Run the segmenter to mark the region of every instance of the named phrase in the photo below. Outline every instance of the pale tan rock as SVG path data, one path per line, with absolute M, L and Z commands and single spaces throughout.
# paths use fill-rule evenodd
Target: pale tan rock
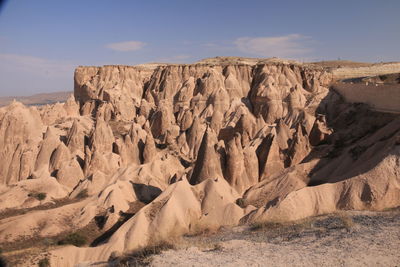
M 192 112 L 188 109 L 184 110 L 181 110 L 181 111 L 178 116 L 177 121 L 180 127 L 181 131 L 185 131 L 189 129 L 191 126 L 193 122 L 193 116 Z
M 37 108 L 28 108 L 16 103 L 0 109 L 0 184 L 0 208 L 33 207 L 67 197 L 76 202 L 58 208 L 30 211 L 26 214 L 2 219 L 0 223 L 0 239 L 9 238 L 9 242 L 34 236 L 51 237 L 85 228 L 104 215 L 103 233 L 122 224 L 103 244 L 94 247 L 80 248 L 68 246 L 57 249 L 50 257 L 54 266 L 72 266 L 82 264 L 103 264 L 112 255 L 120 255 L 175 236 L 210 229 L 218 229 L 222 226 L 281 219 L 294 220 L 344 209 L 382 209 L 399 206 L 398 138 L 400 125 L 396 115 L 376 114 L 363 105 L 348 105 L 338 94 L 328 88 L 333 77 L 325 68 L 277 59 L 250 59 L 218 58 L 203 61 L 196 64 L 156 64 L 130 67 L 126 66 L 80 67 L 75 72 L 75 95 L 77 102 L 71 97 L 65 104 L 54 104 Z M 42 202 L 26 196 L 29 190 L 48 190 L 46 198 Z M 135 213 L 128 221 L 122 221 L 122 216 Z M 138 210 L 131 211 L 138 204 Z
M 66 144 L 72 153 L 76 153 L 77 151 L 84 152 L 85 140 L 86 133 L 85 129 L 81 123 L 76 119 L 75 119 L 68 133 L 67 140 Z
M 205 133 L 204 133 L 200 148 L 199 148 L 195 166 L 192 175 L 189 182 L 193 185 L 197 184 L 209 178 L 214 179 L 219 179 L 223 178 L 223 176 L 219 158 L 215 148 L 217 141 L 216 137 L 211 128 L 207 128 Z
M 274 130 L 273 133 L 266 137 L 259 147 L 260 151 L 259 155 L 260 159 L 260 181 L 261 181 L 284 169 L 284 163 L 280 155 L 281 155 L 279 144 L 277 140 L 277 136 Z
M 245 170 L 247 174 L 248 180 L 247 186 L 249 187 L 259 182 L 259 169 L 258 160 L 256 152 L 256 146 L 250 145 L 249 146 L 243 148 L 244 164 Z
M 167 106 L 166 107 L 164 103 L 162 104 L 161 104 L 159 108 L 153 115 L 151 119 L 150 125 L 152 134 L 155 138 L 158 138 L 165 135 L 172 125 L 170 111 Z
M 326 120 L 324 116 L 318 116 L 314 123 L 312 130 L 311 130 L 309 139 L 311 145 L 317 145 L 326 139 L 332 132 L 332 130 L 328 128 L 326 124 Z
M 50 158 L 50 164 L 49 169 L 50 173 L 51 173 L 56 170 L 60 169 L 61 166 L 63 162 L 67 162 L 73 159 L 73 158 L 70 151 L 65 145 L 65 144 L 61 142 L 52 154 Z
M 38 179 L 26 179 L 16 182 L 13 187 L 8 188 L 5 191 L 2 187 L 0 190 L 0 210 L 11 209 L 15 209 L 30 208 L 41 205 L 51 203 L 54 199 L 58 199 L 67 197 L 69 192 L 68 188 L 58 183 L 56 179 L 52 177 L 45 177 Z M 34 197 L 34 193 L 45 192 L 46 194 L 45 199 L 40 200 Z M 28 215 L 24 220 L 29 219 L 29 212 Z
M 105 66 L 100 68 L 94 67 L 87 68 L 83 67 L 78 67 L 75 72 L 75 87 L 74 94 L 76 99 L 83 105 L 90 100 L 100 100 L 112 103 L 114 109 L 113 116 L 126 120 L 132 120 L 136 114 L 135 111 L 135 103 L 139 104 L 142 97 L 144 84 L 150 77 L 153 71 L 150 69 L 140 67 L 118 66 Z M 89 114 L 92 112 L 93 108 L 85 108 L 80 114 Z
M 63 264 L 71 266 L 79 262 L 99 260 L 103 261 L 108 259 L 111 254 L 116 251 L 120 253 L 125 250 L 133 250 L 139 248 L 144 244 L 157 240 L 163 240 L 169 237 L 191 232 L 194 233 L 203 229 L 213 229 L 219 225 L 235 225 L 244 214 L 243 210 L 234 203 L 237 195 L 229 186 L 223 178 L 217 181 L 210 179 L 196 186 L 190 186 L 188 182 L 184 180 L 175 183 L 170 186 L 152 203 L 143 208 L 130 220 L 113 235 L 107 243 L 97 247 L 80 248 L 69 246 L 53 251 L 51 258 L 51 263 L 55 265 Z M 62 256 L 67 254 L 74 256 L 67 259 Z M 225 212 L 218 212 L 223 209 Z
M 185 155 L 189 155 L 190 149 L 190 147 L 188 145 L 186 140 L 187 140 L 185 132 L 184 132 L 178 137 L 177 142 L 177 146 L 179 147 L 179 151 L 183 154 Z
M 258 170 L 258 164 L 256 155 L 251 153 L 251 151 L 247 150 L 246 154 L 244 153 L 241 142 L 241 138 L 240 134 L 236 134 L 234 138 L 229 141 L 226 148 L 226 166 L 225 177 L 229 184 L 240 194 L 254 184 L 258 182 L 258 171 L 255 176 L 251 169 L 246 169 L 249 167 L 256 167 L 256 170 Z M 246 159 L 245 155 L 248 156 Z
M 44 138 L 42 142 L 41 143 L 38 155 L 35 164 L 35 172 L 40 173 L 43 171 L 47 173 L 49 172 L 50 157 L 60 144 L 60 141 L 59 136 L 57 136 L 54 132 L 51 127 L 48 127 L 44 136 Z
M 36 108 L 28 108 L 18 102 L 14 102 L 6 107 L 0 108 L 0 145 L 1 149 L 0 154 L 0 160 L 3 164 L 0 164 L 0 184 L 9 184 L 14 183 L 20 180 L 27 179 L 33 172 L 38 151 L 37 147 L 42 139 L 42 124 L 40 115 Z
M 152 133 L 148 133 L 146 137 L 146 140 L 144 145 L 143 156 L 143 163 L 147 163 L 151 162 L 157 153 L 154 140 L 152 135 L 150 134 Z
M 223 115 L 220 110 L 215 110 L 217 111 L 213 112 L 210 123 L 211 130 L 212 129 L 217 133 L 219 133 L 221 128 L 222 128 L 223 124 Z
M 307 155 L 310 151 L 311 149 L 308 138 L 304 135 L 303 131 L 305 131 L 303 127 L 299 124 L 294 135 L 291 146 L 289 148 L 288 152 L 290 159 L 290 165 L 294 165 L 300 163 Z
M 263 221 L 270 220 L 277 221 L 298 220 L 309 216 L 334 212 L 340 209 L 354 209 L 358 210 L 371 209 L 381 209 L 388 206 L 392 207 L 398 205 L 398 199 L 400 192 L 396 182 L 394 184 L 392 179 L 398 181 L 398 176 L 388 169 L 398 168 L 398 161 L 395 160 L 399 155 L 396 149 L 368 173 L 359 175 L 347 180 L 335 183 L 328 183 L 313 187 L 305 187 L 299 190 L 293 191 L 276 204 L 268 209 L 262 208 L 250 216 L 250 221 Z M 377 175 L 383 179 L 376 179 Z M 387 174 L 381 176 L 382 172 Z
M 85 169 L 84 167 L 85 172 L 85 176 L 89 176 L 96 172 L 96 171 L 100 171 L 107 175 L 111 175 L 112 174 L 122 165 L 121 158 L 120 156 L 114 153 L 110 152 L 106 153 L 95 149 L 93 152 L 89 152 L 85 156 Z M 88 161 L 86 161 L 86 158 L 88 158 Z
M 195 159 L 197 155 L 202 141 L 205 128 L 205 126 L 200 122 L 200 118 L 196 116 L 193 121 L 192 125 L 187 136 L 188 140 L 187 142 L 190 149 L 189 157 L 193 159 Z
M 102 103 L 99 107 L 96 112 L 96 121 L 99 120 L 106 121 L 104 122 L 109 122 L 113 117 L 115 112 L 114 110 L 114 106 L 110 103 L 105 102 L 107 103 Z
M 106 122 L 101 119 L 99 119 L 96 123 L 92 134 L 90 138 L 90 144 L 92 148 L 100 153 L 102 152 L 104 153 L 113 151 L 112 150 L 112 148 L 114 140 L 114 136 L 111 128 Z
M 277 123 L 276 128 L 276 141 L 278 142 L 280 150 L 284 150 L 288 148 L 288 142 L 291 138 L 292 135 L 290 130 L 287 124 L 282 120 L 281 120 Z
M 123 166 L 128 166 L 134 164 L 138 165 L 139 163 L 140 165 L 139 148 L 138 143 L 139 141 L 137 135 L 134 135 L 134 139 L 132 142 L 130 135 L 126 135 L 123 140 L 119 139 L 116 140 L 116 144 L 118 151 L 116 152 L 120 155 L 122 162 Z
M 66 110 L 67 116 L 72 117 L 80 116 L 79 115 L 79 105 L 77 101 L 76 101 L 74 96 L 72 95 L 70 95 L 70 96 L 64 104 L 64 109 Z
M 75 159 L 71 159 L 70 161 L 64 161 L 61 165 L 57 172 L 56 177 L 57 175 L 57 181 L 61 184 L 71 189 L 73 189 L 78 183 L 78 182 L 84 178 L 83 172 L 80 165 L 79 164 Z
M 149 103 L 144 99 L 142 99 L 141 102 L 139 111 L 139 115 L 143 116 L 147 119 L 149 119 L 150 113 L 152 108 L 150 104 L 151 103 Z
M 67 113 L 65 109 L 64 108 L 64 104 L 60 103 L 57 103 L 53 105 L 47 105 L 43 107 L 40 107 L 39 112 L 40 110 L 42 121 L 45 125 L 51 125 L 53 124 L 57 121 L 63 118 L 67 117 Z

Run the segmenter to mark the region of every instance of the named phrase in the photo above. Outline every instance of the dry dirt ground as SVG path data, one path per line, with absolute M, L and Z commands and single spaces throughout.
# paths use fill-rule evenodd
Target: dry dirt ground
M 231 229 L 224 229 L 215 234 L 210 235 L 204 234 L 196 236 L 187 237 L 175 244 L 176 249 L 171 249 L 145 259 L 138 260 L 134 258 L 127 262 L 121 263 L 116 266 L 140 266 L 144 265 L 157 266 L 400 266 L 400 208 L 384 212 L 349 212 L 338 214 L 322 216 L 306 220 L 290 225 L 269 224 L 261 225 L 254 225 L 250 227 L 238 227 Z

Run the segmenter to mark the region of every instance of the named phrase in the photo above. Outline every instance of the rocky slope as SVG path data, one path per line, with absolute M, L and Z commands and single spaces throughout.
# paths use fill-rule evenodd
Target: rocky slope
M 77 67 L 75 73 L 75 94 L 66 103 L 37 107 L 27 107 L 17 102 L 0 109 L 0 161 L 0 208 L 4 214 L 15 214 L 0 217 L 0 242 L 6 247 L 28 238 L 51 238 L 93 225 L 100 234 L 90 247 L 65 246 L 52 250 L 50 259 L 54 266 L 70 266 L 85 262 L 103 262 L 112 257 L 156 243 L 173 236 L 226 226 L 266 221 L 295 220 L 345 209 L 365 209 L 380 210 L 400 205 L 400 139 L 400 116 L 372 111 L 367 105 L 346 103 L 340 95 L 329 88 L 334 78 L 330 70 L 321 67 L 277 60 L 261 61 L 215 59 L 187 65 Z M 40 207 L 68 198 L 69 204 Z M 31 209 L 28 213 L 9 212 L 20 208 Z

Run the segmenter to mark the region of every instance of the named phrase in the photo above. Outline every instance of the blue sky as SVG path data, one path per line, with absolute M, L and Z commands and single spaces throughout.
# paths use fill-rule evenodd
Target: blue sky
M 0 96 L 13 95 L 28 95 L 36 93 L 73 90 L 73 69 L 79 65 L 136 64 L 151 62 L 193 62 L 203 58 L 218 56 L 281 57 L 307 61 L 342 59 L 377 62 L 384 61 L 400 61 L 400 1 L 395 0 L 375 1 L 362 0 L 310 1 L 210 0 L 168 0 L 128 1 L 92 0 L 70 1 L 42 0 L 10 0 L 5 3 L 0 12 Z

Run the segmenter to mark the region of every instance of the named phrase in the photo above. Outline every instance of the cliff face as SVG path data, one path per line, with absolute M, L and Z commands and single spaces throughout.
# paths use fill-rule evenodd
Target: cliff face
M 142 247 L 154 240 L 162 240 L 169 236 L 198 230 L 261 220 L 292 220 L 342 209 L 380 209 L 400 205 L 400 176 L 398 172 L 400 120 L 397 115 L 374 112 L 364 105 L 346 103 L 340 95 L 328 88 L 334 76 L 325 69 L 287 62 L 205 61 L 197 64 L 183 65 L 80 67 L 75 70 L 75 97 L 63 104 L 29 108 L 17 103 L 0 109 L 0 143 L 3 148 L 0 158 L 3 163 L 0 167 L 0 208 L 34 207 L 66 196 L 77 203 L 47 210 L 4 219 L 0 223 L 0 240 L 7 236 L 10 243 L 22 237 L 38 234 L 31 229 L 37 229 L 42 236 L 49 236 L 87 226 L 102 217 L 102 224 L 99 231 L 115 231 L 110 239 L 101 246 L 81 249 L 68 247 L 54 252 L 52 260 L 55 265 L 70 266 L 79 262 L 107 260 L 112 253 Z M 134 205 L 142 207 L 118 229 L 122 214 L 128 214 Z M 47 194 L 45 199 L 39 201 L 32 196 L 45 189 Z M 57 222 L 68 219 L 70 223 L 62 226 Z M 384 174 L 386 179 L 375 179 Z M 67 260 L 63 255 L 72 255 Z
M 149 79 L 152 73 L 151 69 L 125 66 L 105 66 L 103 67 L 78 67 L 75 72 L 74 81 L 75 86 L 74 93 L 75 97 L 82 105 L 86 105 L 82 110 L 82 115 L 86 115 L 94 112 L 98 104 L 96 101 L 104 101 L 112 104 L 116 109 L 113 114 L 116 119 L 125 119 L 130 120 L 135 117 L 135 107 L 139 104 L 143 94 L 144 85 Z
M 275 158 L 268 156 L 269 145 L 257 149 L 266 151 L 256 168 L 267 176 L 272 174 L 264 170 L 271 160 L 276 160 L 278 165 L 287 167 L 302 160 L 310 150 L 307 138 L 306 143 L 295 146 L 296 140 L 304 136 L 296 134 L 299 129 L 309 136 L 315 120 L 315 112 L 321 101 L 328 93 L 328 86 L 331 80 L 331 74 L 321 69 L 304 67 L 300 65 L 273 62 L 266 64 L 206 64 L 158 66 L 154 70 L 141 67 L 108 66 L 98 68 L 92 67 L 79 67 L 75 73 L 75 96 L 80 103 L 82 115 L 91 114 L 96 120 L 115 121 L 138 124 L 143 127 L 148 126 L 148 132 L 154 137 L 158 145 L 165 145 L 177 150 L 181 156 L 195 163 L 194 173 L 189 175 L 198 175 L 198 164 L 209 170 L 202 173 L 200 181 L 217 176 L 224 177 L 223 173 L 231 173 L 224 161 L 233 157 L 230 153 L 239 154 L 233 146 L 230 150 L 225 148 L 235 135 L 239 135 L 238 151 L 247 150 L 260 138 L 256 134 L 271 136 L 269 126 L 281 122 L 280 133 L 283 137 L 280 143 L 281 147 L 275 146 Z M 255 178 L 247 178 L 253 182 L 231 181 L 240 193 L 260 179 L 258 173 Z M 210 134 L 217 138 L 207 139 L 207 150 L 201 150 L 203 136 L 206 126 L 210 128 Z M 214 148 L 217 144 L 221 146 L 217 152 Z M 207 162 L 195 162 L 197 158 Z M 284 150 L 290 150 L 290 154 L 283 153 Z M 243 155 L 239 157 L 244 165 Z M 214 171 L 215 167 L 222 171 Z M 190 181 L 198 181 L 197 177 Z
M 297 103 L 296 95 L 317 94 L 325 90 L 331 80 L 331 75 L 321 69 L 311 69 L 293 64 L 270 63 L 257 65 L 209 65 L 205 64 L 160 66 L 154 69 L 147 69 L 143 67 L 111 66 L 99 67 L 78 67 L 75 72 L 75 97 L 81 104 L 81 113 L 85 115 L 92 112 L 97 112 L 96 107 L 111 104 L 113 118 L 127 120 L 131 120 L 136 116 L 135 111 L 158 107 L 161 103 L 171 109 L 170 113 L 178 112 L 182 117 L 189 109 L 196 116 L 211 106 L 224 114 L 235 100 L 243 100 L 255 117 L 260 115 L 269 122 L 273 122 L 277 119 L 285 117 L 289 111 L 298 108 L 305 108 L 304 103 Z M 291 99 L 287 98 L 293 91 L 295 96 Z

